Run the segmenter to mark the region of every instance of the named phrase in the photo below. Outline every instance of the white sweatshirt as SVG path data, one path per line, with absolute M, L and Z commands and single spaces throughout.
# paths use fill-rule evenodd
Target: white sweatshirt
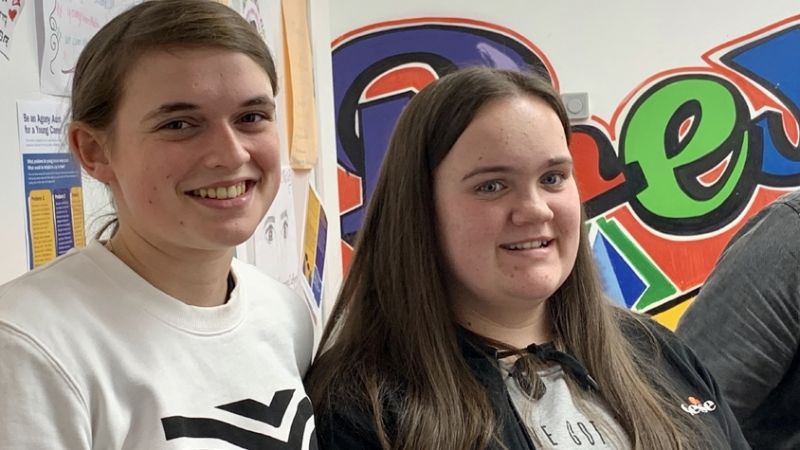
M 315 449 L 313 417 L 301 380 L 309 365 L 312 351 L 312 327 L 307 307 L 286 287 L 236 259 L 231 266 L 237 284 L 226 305 L 205 308 L 188 305 L 156 289 L 95 241 L 85 249 L 71 252 L 48 265 L 0 287 L 0 449 L 104 449 Z

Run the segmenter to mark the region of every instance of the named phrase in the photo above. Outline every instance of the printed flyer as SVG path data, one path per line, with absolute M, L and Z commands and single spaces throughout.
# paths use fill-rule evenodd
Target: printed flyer
M 25 197 L 29 269 L 33 269 L 44 264 L 74 247 L 85 247 L 83 200 L 80 165 L 67 149 L 62 129 L 65 115 L 65 105 L 61 102 L 45 100 L 41 101 L 17 101 L 20 147 Z
M 304 286 L 311 294 L 309 298 L 313 302 L 317 312 L 322 304 L 323 280 L 327 234 L 327 220 L 325 212 L 321 204 L 320 198 L 316 191 L 309 184 L 303 244 L 303 264 Z

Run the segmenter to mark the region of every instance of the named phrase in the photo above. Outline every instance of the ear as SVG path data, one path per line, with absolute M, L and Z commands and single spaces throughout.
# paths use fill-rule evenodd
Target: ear
M 110 165 L 106 145 L 105 146 L 106 138 L 105 133 L 95 129 L 82 122 L 72 122 L 69 127 L 68 134 L 70 148 L 72 152 L 78 159 L 81 165 L 86 172 L 94 178 L 103 183 L 108 184 L 115 178 L 113 170 Z

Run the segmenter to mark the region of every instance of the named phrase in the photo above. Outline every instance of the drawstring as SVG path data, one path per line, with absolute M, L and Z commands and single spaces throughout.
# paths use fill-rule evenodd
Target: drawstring
M 539 357 L 542 361 L 551 361 L 559 364 L 570 372 L 582 389 L 587 390 L 591 389 L 598 392 L 600 391 L 599 385 L 577 359 L 567 353 L 557 350 L 552 342 L 549 342 L 541 345 L 531 344 L 523 350 L 507 351 L 500 351 L 495 354 L 498 360 L 511 356 L 520 355 L 520 359 L 514 364 L 512 375 L 523 390 L 529 391 L 530 385 L 529 375 L 521 363 L 523 358 L 527 356 L 525 353 Z

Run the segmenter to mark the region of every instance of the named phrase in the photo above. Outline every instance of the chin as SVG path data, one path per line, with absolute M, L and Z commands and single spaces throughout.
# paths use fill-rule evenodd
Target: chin
M 221 247 L 234 247 L 247 241 L 253 234 L 255 232 L 256 226 L 251 227 L 253 228 L 242 228 L 217 230 L 207 237 L 207 241 L 210 245 L 218 248 Z
M 546 285 L 538 284 L 536 285 L 524 283 L 526 284 L 521 283 L 520 285 L 516 286 L 513 292 L 511 293 L 514 297 L 524 299 L 531 302 L 539 302 L 548 299 L 557 292 L 561 285 L 556 283 Z

